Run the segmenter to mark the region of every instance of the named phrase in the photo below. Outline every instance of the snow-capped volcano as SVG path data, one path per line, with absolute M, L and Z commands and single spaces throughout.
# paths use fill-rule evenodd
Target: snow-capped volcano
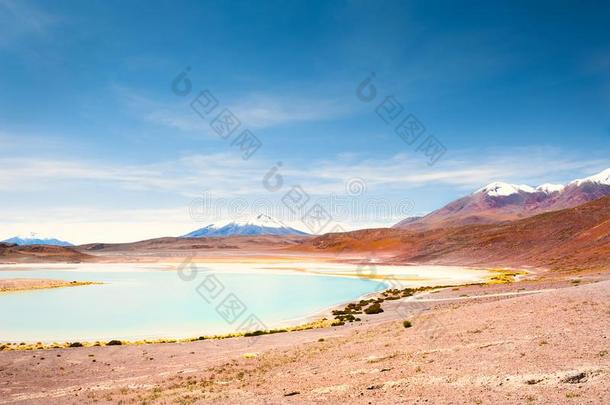
M 602 197 L 610 195 L 610 168 L 589 177 L 572 181 L 566 185 L 546 183 L 535 187 L 499 182 L 493 182 L 469 195 L 454 201 L 416 221 L 402 221 L 395 225 L 396 227 L 417 229 L 444 226 L 457 226 L 480 223 L 480 224 L 514 220 L 527 217 L 545 212 L 574 207 Z
M 43 236 L 39 234 L 33 232 L 27 235 L 14 236 L 8 239 L 1 241 L 3 242 L 16 244 L 21 246 L 30 245 L 42 245 L 65 246 L 74 246 L 72 243 L 60 240 L 55 238 Z
M 288 226 L 276 219 L 264 214 L 260 214 L 251 219 L 240 221 L 234 221 L 222 223 L 211 224 L 184 235 L 185 238 L 210 237 L 232 236 L 239 235 L 307 235 L 307 233 Z

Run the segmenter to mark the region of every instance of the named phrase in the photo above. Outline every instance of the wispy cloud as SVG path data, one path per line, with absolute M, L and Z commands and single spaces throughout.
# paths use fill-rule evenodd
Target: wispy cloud
M 136 118 L 150 124 L 157 125 L 185 132 L 195 132 L 199 135 L 204 134 L 212 134 L 208 123 L 199 117 L 190 107 L 187 103 L 172 102 L 158 98 L 145 95 L 124 86 L 117 85 L 113 85 L 112 89 L 116 95 L 120 103 L 124 105 Z
M 433 167 L 427 166 L 418 154 L 398 154 L 388 159 L 369 159 L 359 160 L 355 157 L 351 160 L 317 162 L 304 169 L 286 170 L 290 174 L 301 179 L 305 183 L 311 183 L 317 192 L 336 192 L 342 188 L 347 180 L 352 177 L 360 177 L 365 181 L 370 190 L 381 194 L 393 191 L 405 191 L 416 187 L 436 185 L 467 192 L 494 181 L 505 181 L 537 185 L 548 181 L 558 182 L 570 180 L 581 175 L 589 175 L 610 166 L 610 159 L 585 156 L 572 156 L 558 149 L 546 147 L 530 147 L 476 152 L 471 150 L 466 150 L 453 153 L 453 158 L 445 159 Z
M 43 136 L 36 133 L 29 133 L 0 130 L 0 150 L 4 151 L 21 152 L 25 150 L 30 151 L 42 149 L 49 150 L 56 150 L 61 147 L 65 147 L 65 142 L 59 137 L 47 134 Z
M 328 98 L 285 96 L 262 93 L 243 94 L 235 99 L 222 98 L 222 94 L 213 94 L 219 101 L 218 113 L 224 108 L 229 108 L 242 123 L 245 128 L 256 129 L 267 128 L 296 123 L 323 121 L 349 114 L 353 111 L 350 106 L 335 99 Z M 188 102 L 162 99 L 144 95 L 123 86 L 114 85 L 114 89 L 121 101 L 139 118 L 146 122 L 167 127 L 185 132 L 202 132 L 215 136 L 210 128 L 209 123 L 192 110 Z
M 66 184 L 80 182 L 89 182 L 113 186 L 119 189 L 168 191 L 191 195 L 205 189 L 220 195 L 238 195 L 252 193 L 255 185 L 259 184 L 266 169 L 261 163 L 245 162 L 238 156 L 227 153 L 185 156 L 176 160 L 136 165 L 115 164 L 67 159 L 46 159 L 25 157 L 0 158 L 0 190 L 11 191 L 51 190 L 59 184 Z
M 6 0 L 0 0 L 0 46 L 7 46 L 12 44 L 26 36 L 30 36 L 45 37 L 52 26 L 58 22 L 58 18 L 50 14 L 35 6 L 28 1 Z
M 232 112 L 248 126 L 255 128 L 265 128 L 294 123 L 326 120 L 349 114 L 351 110 L 345 103 L 341 103 L 338 99 L 318 98 L 289 97 L 258 93 L 249 95 L 232 104 Z
M 418 154 L 399 154 L 387 159 L 362 159 L 357 155 L 346 155 L 334 161 L 321 161 L 291 165 L 286 163 L 281 171 L 287 183 L 307 186 L 311 194 L 318 195 L 344 192 L 345 182 L 354 177 L 361 177 L 372 190 L 380 195 L 392 191 L 400 191 L 422 186 L 437 185 L 451 189 L 468 190 L 477 188 L 489 182 L 501 180 L 536 185 L 543 182 L 556 182 L 590 174 L 610 166 L 609 159 L 570 156 L 563 152 L 550 148 L 528 149 L 518 148 L 508 150 L 485 153 L 475 157 L 471 151 L 464 151 L 432 167 L 427 166 Z M 240 195 L 256 195 L 264 192 L 261 183 L 262 177 L 276 162 L 253 158 L 244 162 L 239 155 L 229 151 L 224 153 L 186 155 L 177 159 L 147 164 L 134 165 L 66 159 L 44 159 L 28 157 L 8 157 L 0 159 L 0 190 L 14 190 L 52 187 L 53 182 L 85 181 L 109 183 L 123 189 L 172 191 L 187 195 L 193 195 L 204 189 L 221 196 Z

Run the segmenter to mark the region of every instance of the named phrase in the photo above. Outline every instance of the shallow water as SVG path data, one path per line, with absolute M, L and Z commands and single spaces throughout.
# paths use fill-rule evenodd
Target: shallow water
M 314 274 L 298 272 L 309 265 L 247 264 L 209 264 L 198 264 L 196 273 L 184 272 L 182 278 L 172 265 L 105 264 L 45 265 L 36 266 L 12 265 L 0 266 L 0 278 L 36 278 L 104 282 L 102 285 L 71 287 L 0 294 L 0 307 L 2 311 L 0 326 L 0 341 L 18 342 L 155 338 L 170 337 L 184 337 L 237 332 L 246 320 L 250 330 L 271 328 L 359 297 L 368 293 L 386 288 L 386 284 L 376 280 Z M 308 270 L 338 273 L 355 271 L 356 265 L 310 265 Z

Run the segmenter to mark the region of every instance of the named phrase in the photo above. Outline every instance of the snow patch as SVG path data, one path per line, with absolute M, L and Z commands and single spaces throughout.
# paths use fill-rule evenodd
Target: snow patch
M 527 185 L 518 185 L 501 182 L 493 182 L 482 188 L 476 191 L 475 193 L 484 193 L 490 196 L 494 197 L 505 196 L 509 196 L 520 192 L 531 193 L 535 192 L 535 189 Z
M 582 179 L 578 179 L 573 181 L 568 184 L 572 185 L 573 184 L 579 186 L 584 183 L 589 183 L 587 182 L 610 186 L 610 168 L 595 175 Z
M 519 185 L 502 182 L 493 182 L 482 188 L 474 192 L 476 193 L 484 193 L 492 197 L 510 196 L 511 195 L 521 193 L 530 193 L 541 192 L 547 194 L 559 193 L 563 192 L 566 186 L 560 184 L 546 183 L 538 186 L 535 189 L 527 185 Z M 579 186 L 585 183 L 591 183 L 610 186 L 610 168 L 595 175 L 581 179 L 571 181 L 568 185 L 574 185 Z
M 542 192 L 547 194 L 551 194 L 557 192 L 561 192 L 565 187 L 560 184 L 556 184 L 546 183 L 536 187 L 536 191 Z

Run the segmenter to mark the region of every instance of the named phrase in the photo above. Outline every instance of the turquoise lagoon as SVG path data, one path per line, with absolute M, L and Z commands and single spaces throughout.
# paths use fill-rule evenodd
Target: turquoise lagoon
M 102 282 L 96 285 L 5 293 L 0 294 L 1 319 L 0 324 L 0 342 L 45 342 L 78 340 L 141 339 L 193 337 L 237 332 L 247 318 L 250 325 L 261 323 L 266 329 L 302 322 L 305 317 L 387 287 L 378 280 L 338 276 L 342 272 L 348 274 L 356 272 L 356 265 L 336 264 L 323 265 L 206 263 L 198 264 L 195 272 L 176 272 L 176 265 L 108 264 L 41 265 L 0 265 L 0 278 L 34 278 Z M 481 275 L 443 270 L 438 278 L 441 283 L 457 283 L 475 281 Z M 334 275 L 312 274 L 308 271 L 333 273 Z M 448 280 L 452 274 L 457 276 L 452 280 Z

